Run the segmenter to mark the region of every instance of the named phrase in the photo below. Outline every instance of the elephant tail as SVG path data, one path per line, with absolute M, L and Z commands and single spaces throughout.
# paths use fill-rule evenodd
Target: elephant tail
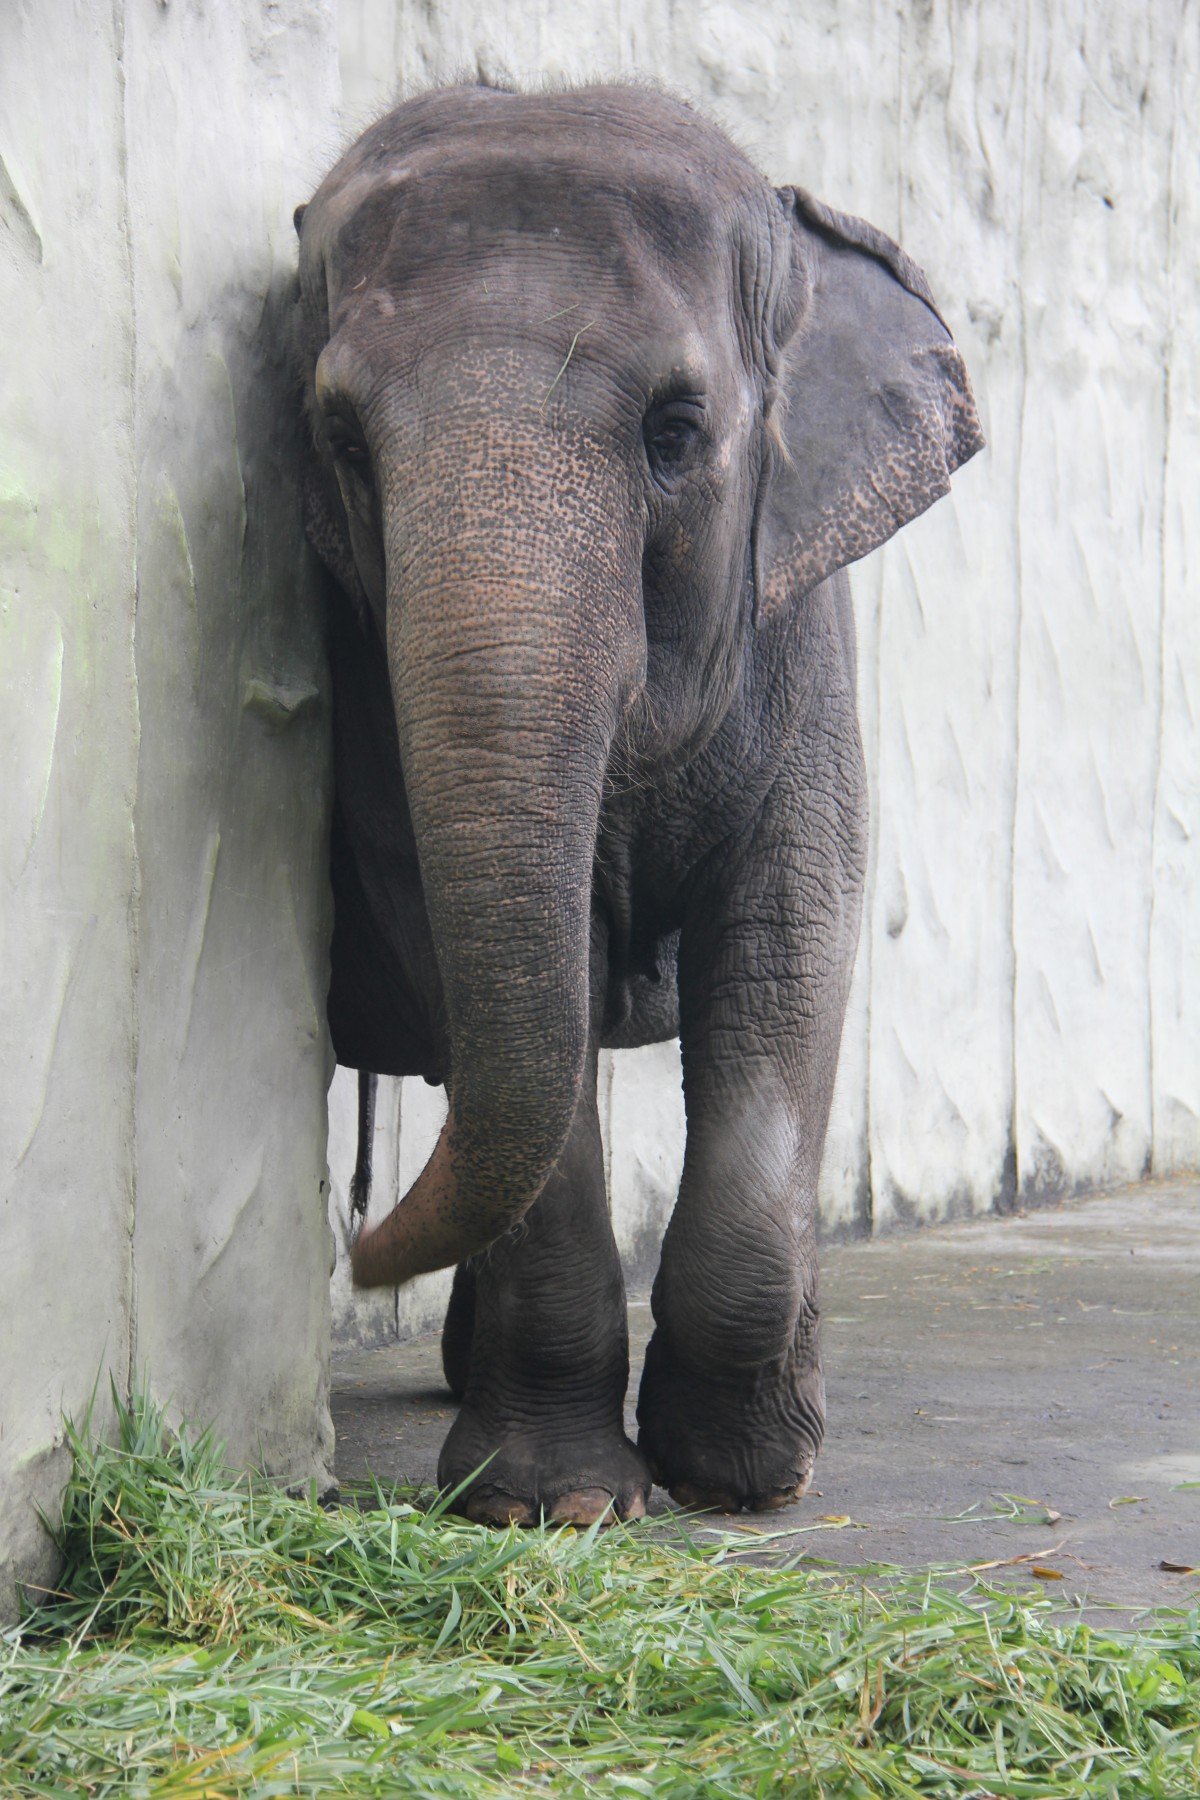
M 360 1231 L 369 1207 L 373 1170 L 373 1144 L 378 1075 L 366 1070 L 358 1070 L 357 1145 L 355 1168 L 350 1188 L 350 1221 L 352 1238 Z

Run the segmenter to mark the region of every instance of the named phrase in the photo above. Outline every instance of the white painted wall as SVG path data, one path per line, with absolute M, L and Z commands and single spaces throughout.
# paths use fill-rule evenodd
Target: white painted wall
M 822 1188 L 827 1226 L 859 1229 L 1200 1162 L 1200 964 L 1191 942 L 1200 908 L 1200 375 L 1195 338 L 1200 44 L 1194 7 L 1183 0 L 892 4 L 879 0 L 638 0 L 220 0 L 28 0 L 0 8 L 0 743 L 0 1582 L 48 1567 L 32 1504 L 52 1507 L 63 1474 L 60 1409 L 79 1410 L 103 1367 L 125 1392 L 136 1372 L 195 1415 L 216 1414 L 234 1452 L 296 1477 L 324 1471 L 328 1233 L 323 1216 L 326 714 L 314 601 L 292 476 L 278 310 L 295 255 L 289 217 L 352 135 L 401 91 L 465 72 L 524 78 L 649 74 L 696 98 L 779 180 L 798 181 L 897 234 L 928 271 L 970 364 L 992 447 L 957 478 L 954 495 L 857 571 L 863 721 L 875 799 L 871 889 Z M 635 1271 L 645 1274 L 674 1188 L 681 1142 L 677 1056 L 669 1045 L 608 1060 L 601 1083 L 617 1230 Z M 381 1105 L 381 1206 L 405 1185 L 437 1130 L 439 1095 L 411 1083 Z M 361 1339 L 431 1321 L 446 1285 L 355 1301 L 334 1284 L 338 1331 Z M 335 1215 L 350 1153 L 342 1076 L 332 1105 Z
M 42 0 L 0 8 L 0 987 L 0 1616 L 12 1608 L 12 1578 L 44 1579 L 53 1559 L 34 1507 L 52 1514 L 65 1470 L 61 1413 L 81 1414 L 95 1385 L 99 1421 L 136 1378 L 197 1419 L 217 1418 L 231 1453 L 291 1480 L 327 1479 L 332 1447 L 327 1401 L 330 1242 L 325 1210 L 327 722 L 318 610 L 293 477 L 290 377 L 280 354 L 281 305 L 295 261 L 290 211 L 337 149 L 336 15 L 305 0 L 250 7 L 153 0 Z
M 1077 0 L 1067 7 L 951 0 L 900 8 L 881 0 L 812 0 L 802 8 L 756 1 L 458 0 L 431 7 L 375 0 L 340 11 L 341 80 L 348 135 L 408 90 L 477 70 L 497 80 L 651 75 L 701 103 L 776 180 L 798 182 L 893 233 L 926 269 L 970 367 L 991 447 L 956 477 L 953 495 L 856 569 L 861 715 L 871 772 L 873 825 L 870 888 L 820 1196 L 826 1229 L 881 1229 L 1200 1164 L 1200 498 L 1200 380 L 1195 331 L 1200 201 L 1200 23 L 1180 0 Z M 611 1058 L 601 1080 L 615 1225 L 644 1278 L 677 1182 L 683 1141 L 677 1055 L 665 1047 Z M 349 1077 L 332 1088 L 334 1199 L 344 1208 L 354 1112 Z M 415 1284 L 404 1298 L 401 1329 L 435 1322 L 443 1291 Z M 392 1299 L 354 1303 L 354 1334 L 394 1329 Z M 380 1110 L 380 1145 L 394 1128 L 395 1107 Z M 335 1278 L 335 1326 L 347 1318 L 345 1293 Z

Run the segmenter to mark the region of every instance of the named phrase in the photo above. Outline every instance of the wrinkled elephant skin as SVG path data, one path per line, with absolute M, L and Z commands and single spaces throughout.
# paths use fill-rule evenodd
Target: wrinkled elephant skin
M 340 1062 L 447 1083 L 450 1114 L 432 1159 L 402 1203 L 354 1247 L 355 1280 L 372 1286 L 459 1264 L 445 1335 L 446 1374 L 462 1403 L 440 1463 L 470 1517 L 495 1521 L 637 1516 L 655 1479 L 687 1505 L 774 1507 L 804 1492 L 823 1433 L 814 1222 L 817 1179 L 859 922 L 866 830 L 847 566 L 932 503 L 982 442 L 965 372 L 921 273 L 889 239 L 794 189 L 774 190 L 720 133 L 680 103 L 638 88 L 600 87 L 534 96 L 464 86 L 412 100 L 368 130 L 298 213 L 301 282 L 294 323 L 307 409 L 305 497 L 308 537 L 334 579 L 330 611 L 337 786 L 331 861 L 336 911 L 328 1018 Z M 621 1426 L 628 1365 L 622 1276 L 607 1213 L 595 1087 L 598 1048 L 659 1041 L 680 1032 L 689 1135 L 679 1198 L 663 1244 L 634 1448 Z

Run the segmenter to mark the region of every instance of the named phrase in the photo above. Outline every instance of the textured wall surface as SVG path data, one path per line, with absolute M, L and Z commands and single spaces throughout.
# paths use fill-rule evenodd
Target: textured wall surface
M 148 1369 L 159 1392 L 183 1397 L 196 1418 L 219 1416 L 231 1453 L 297 1478 L 326 1466 L 332 1448 L 324 1401 L 329 1249 L 323 1209 L 328 901 L 326 895 L 327 712 L 317 599 L 294 485 L 295 441 L 286 333 L 296 243 L 290 215 L 307 170 L 298 148 L 323 129 L 336 88 L 325 11 L 311 7 L 127 6 L 125 48 L 128 189 L 136 340 L 139 769 L 136 820 L 139 878 L 134 1370 Z
M 0 62 L 0 332 L 6 373 L 0 388 L 0 743 L 0 1031 L 3 1035 L 0 1131 L 0 1610 L 15 1571 L 43 1580 L 50 1565 L 32 1503 L 52 1509 L 65 1471 L 60 1407 L 82 1408 L 101 1369 L 125 1387 L 131 1346 L 135 935 L 132 914 L 137 871 L 131 819 L 137 759 L 134 619 L 133 337 L 124 185 L 114 148 L 121 138 L 122 98 L 112 25 L 84 28 L 80 9 L 62 8 L 64 30 L 51 32 L 30 16 L 5 24 Z M 77 115 L 69 135 L 54 140 L 43 130 L 44 95 L 71 95 Z
M 329 1231 L 325 1215 L 327 702 L 314 578 L 302 542 L 280 304 L 295 262 L 291 209 L 336 149 L 337 51 L 333 8 L 295 0 L 259 7 L 53 0 L 0 13 L 0 663 L 4 703 L 0 711 L 0 1614 L 12 1607 L 12 1578 L 43 1579 L 52 1559 L 34 1507 L 52 1514 L 64 1472 L 61 1413 L 82 1413 L 99 1375 L 98 1419 L 108 1417 L 108 1376 L 122 1393 L 145 1375 L 160 1398 L 218 1425 L 233 1453 L 292 1479 L 325 1478 L 332 1451 L 327 1405 Z
M 1200 18 L 1193 0 L 1085 0 L 1048 10 L 1031 0 L 940 0 L 905 8 L 870 0 L 814 0 L 802 8 L 731 0 L 574 1 L 372 0 L 340 9 L 342 108 L 348 135 L 409 89 L 475 72 L 498 79 L 652 76 L 698 101 L 779 181 L 795 181 L 892 232 L 926 269 L 971 369 L 991 447 L 956 477 L 953 495 L 855 570 L 862 722 L 872 780 L 872 867 L 863 933 L 821 1186 L 827 1230 L 880 1229 L 1200 1164 L 1200 605 L 1200 382 L 1195 335 L 1200 151 Z M 668 1047 L 609 1058 L 602 1090 L 616 1230 L 637 1271 L 646 1273 L 679 1176 L 683 1133 L 677 1055 Z M 352 1154 L 352 1091 L 341 1074 L 332 1089 L 334 1207 L 342 1209 Z M 335 1285 L 335 1326 L 357 1336 L 395 1328 L 393 1301 L 347 1302 Z M 402 1298 L 401 1329 L 434 1321 L 443 1289 L 418 1284 Z M 385 1151 L 408 1102 L 408 1086 L 377 1127 Z
M 330 1453 L 324 1395 L 330 1241 L 323 1214 L 326 711 L 312 575 L 300 543 L 280 334 L 294 247 L 289 218 L 352 135 L 402 92 L 466 73 L 518 79 L 650 75 L 697 99 L 778 181 L 797 181 L 894 233 L 926 268 L 971 366 L 991 447 L 956 479 L 954 495 L 856 570 L 862 713 L 875 811 L 870 889 L 821 1193 L 829 1230 L 874 1229 L 1200 1162 L 1200 606 L 1200 367 L 1196 345 L 1200 35 L 1195 0 L 960 3 L 548 0 L 12 0 L 0 10 L 0 322 L 7 364 L 0 400 L 0 846 L 0 1581 L 48 1566 L 31 1503 L 52 1507 L 62 1472 L 60 1410 L 80 1410 L 102 1368 L 125 1390 L 137 1372 L 284 1475 L 321 1474 Z M 667 1046 L 605 1059 L 601 1094 L 616 1227 L 631 1269 L 644 1279 L 675 1188 L 682 1140 L 677 1051 Z M 378 1208 L 404 1190 L 437 1134 L 442 1096 L 409 1082 L 381 1091 Z M 443 1304 L 444 1277 L 395 1296 L 352 1297 L 334 1274 L 337 1331 L 358 1341 L 427 1323 Z M 333 1236 L 343 1241 L 353 1092 L 343 1072 L 332 1089 Z

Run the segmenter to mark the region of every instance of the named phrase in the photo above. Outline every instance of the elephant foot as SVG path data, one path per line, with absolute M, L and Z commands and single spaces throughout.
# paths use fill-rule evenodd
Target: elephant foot
M 744 1509 L 754 1513 L 779 1510 L 794 1503 L 804 1496 L 811 1483 L 811 1472 L 790 1489 L 751 1494 L 747 1497 L 727 1490 L 704 1488 L 685 1478 L 670 1484 L 667 1490 L 677 1505 L 688 1511 L 734 1514 Z
M 762 1369 L 748 1373 L 744 1381 L 698 1373 L 673 1354 L 659 1329 L 649 1345 L 638 1402 L 639 1448 L 646 1457 L 655 1479 L 685 1509 L 725 1513 L 774 1511 L 800 1500 L 809 1487 L 823 1432 L 824 1405 L 823 1382 L 819 1368 L 797 1369 L 789 1356 L 772 1381 Z
M 454 1501 L 454 1510 L 476 1523 L 495 1525 L 552 1523 L 578 1526 L 638 1519 L 645 1514 L 651 1479 L 645 1462 L 617 1425 L 598 1428 L 563 1426 L 557 1430 L 544 1423 L 528 1426 L 490 1422 L 469 1406 L 464 1406 L 449 1434 L 439 1459 L 438 1480 L 443 1489 L 465 1486 Z

